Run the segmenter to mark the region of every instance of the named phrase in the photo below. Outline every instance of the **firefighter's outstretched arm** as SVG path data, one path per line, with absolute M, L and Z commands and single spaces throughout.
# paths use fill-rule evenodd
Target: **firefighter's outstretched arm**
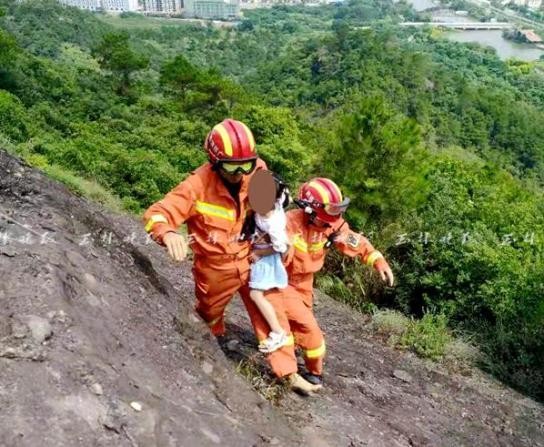
M 193 215 L 196 194 L 195 185 L 191 177 L 182 182 L 171 191 L 161 200 L 150 206 L 145 212 L 143 218 L 145 229 L 157 243 L 166 246 L 170 255 L 174 260 L 179 261 L 183 260 L 186 256 L 187 252 L 187 243 L 182 235 L 177 232 L 180 225 Z
M 335 246 L 344 254 L 351 257 L 358 257 L 367 265 L 372 267 L 377 271 L 384 282 L 390 286 L 394 285 L 394 276 L 390 267 L 381 252 L 375 249 L 366 237 L 351 230 L 346 221 L 342 226 L 334 241 Z

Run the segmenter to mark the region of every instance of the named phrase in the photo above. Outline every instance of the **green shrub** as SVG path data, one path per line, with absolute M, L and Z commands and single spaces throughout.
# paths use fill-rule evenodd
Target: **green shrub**
M 22 142 L 28 138 L 28 118 L 26 110 L 19 99 L 15 96 L 3 90 L 0 90 L 0 132 L 14 142 Z
M 435 360 L 442 358 L 446 350 L 447 345 L 452 342 L 452 337 L 447 327 L 447 319 L 445 315 L 434 315 L 430 313 L 426 313 L 421 320 L 412 320 L 405 331 L 401 336 L 399 342 L 400 345 L 413 351 L 421 357 L 428 358 Z

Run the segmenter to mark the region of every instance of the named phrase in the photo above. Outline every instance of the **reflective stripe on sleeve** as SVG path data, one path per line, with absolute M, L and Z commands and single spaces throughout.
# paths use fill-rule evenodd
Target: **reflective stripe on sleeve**
M 366 261 L 366 264 L 370 266 L 373 266 L 375 262 L 379 259 L 385 258 L 384 257 L 380 251 L 376 250 L 369 255 Z
M 154 224 L 159 223 L 168 223 L 166 217 L 160 214 L 156 214 L 158 215 L 152 215 L 147 222 L 145 226 L 145 231 L 149 233 L 154 225 Z

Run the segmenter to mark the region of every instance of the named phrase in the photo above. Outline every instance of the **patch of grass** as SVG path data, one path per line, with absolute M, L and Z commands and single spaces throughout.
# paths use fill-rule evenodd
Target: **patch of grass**
M 379 310 L 373 313 L 371 325 L 373 332 L 383 336 L 387 336 L 390 338 L 397 339 L 403 335 L 407 330 L 411 322 L 409 318 L 397 311 L 391 310 Z
M 260 395 L 275 405 L 277 405 L 289 390 L 289 389 L 285 383 L 272 378 L 263 371 L 263 367 L 255 356 L 251 356 L 241 360 L 237 366 L 236 371 L 243 376 Z
M 51 165 L 45 156 L 30 152 L 24 145 L 14 146 L 6 136 L 0 133 L 0 148 L 5 149 L 8 153 L 21 158 L 34 168 L 44 171 L 48 176 L 62 183 L 76 194 L 98 203 L 110 210 L 118 213 L 131 210 L 130 205 L 124 202 L 96 182 L 85 179 L 72 173 L 68 170 L 57 165 Z
M 4 149 L 5 150 L 9 153 L 13 155 L 17 155 L 16 150 L 16 148 L 14 144 L 8 136 L 0 132 L 0 149 Z
M 481 362 L 483 357 L 481 352 L 472 344 L 468 341 L 459 338 L 455 338 L 449 343 L 446 346 L 442 363 L 451 371 L 457 372 L 464 375 L 471 375 L 471 368 L 475 365 Z
M 32 154 L 25 157 L 25 160 L 34 167 L 42 170 L 50 177 L 66 185 L 70 190 L 79 195 L 101 204 L 110 210 L 116 212 L 121 212 L 125 208 L 119 199 L 96 182 L 84 179 L 57 165 L 50 165 L 44 156 L 37 154 Z
M 447 318 L 443 315 L 435 315 L 427 312 L 420 320 L 407 317 L 398 311 L 390 310 L 380 310 L 373 313 L 371 327 L 373 333 L 387 338 L 388 344 L 394 347 L 410 350 L 421 357 L 439 361 L 452 371 L 463 373 L 469 373 L 471 367 L 480 360 L 481 354 L 473 345 L 463 339 L 454 337 L 447 325 Z
M 372 303 L 364 299 L 364 296 L 360 295 L 354 294 L 354 291 L 344 284 L 342 280 L 334 276 L 325 274 L 326 275 L 319 275 L 316 279 L 316 288 L 331 296 L 336 300 L 345 303 L 363 313 L 370 313 L 376 310 L 376 306 Z
M 70 189 L 93 201 L 101 204 L 110 210 L 117 212 L 122 212 L 123 207 L 120 200 L 96 182 L 84 179 L 73 174 L 57 165 L 49 165 L 44 168 L 44 170 L 50 177 L 67 185 Z

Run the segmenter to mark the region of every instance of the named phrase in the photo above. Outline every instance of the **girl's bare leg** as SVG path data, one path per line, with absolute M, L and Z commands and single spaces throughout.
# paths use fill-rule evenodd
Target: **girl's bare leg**
M 253 301 L 257 306 L 265 319 L 269 325 L 271 330 L 276 333 L 280 333 L 284 332 L 284 331 L 279 323 L 276 313 L 271 303 L 265 298 L 262 290 L 252 289 L 250 292 L 250 296 Z

